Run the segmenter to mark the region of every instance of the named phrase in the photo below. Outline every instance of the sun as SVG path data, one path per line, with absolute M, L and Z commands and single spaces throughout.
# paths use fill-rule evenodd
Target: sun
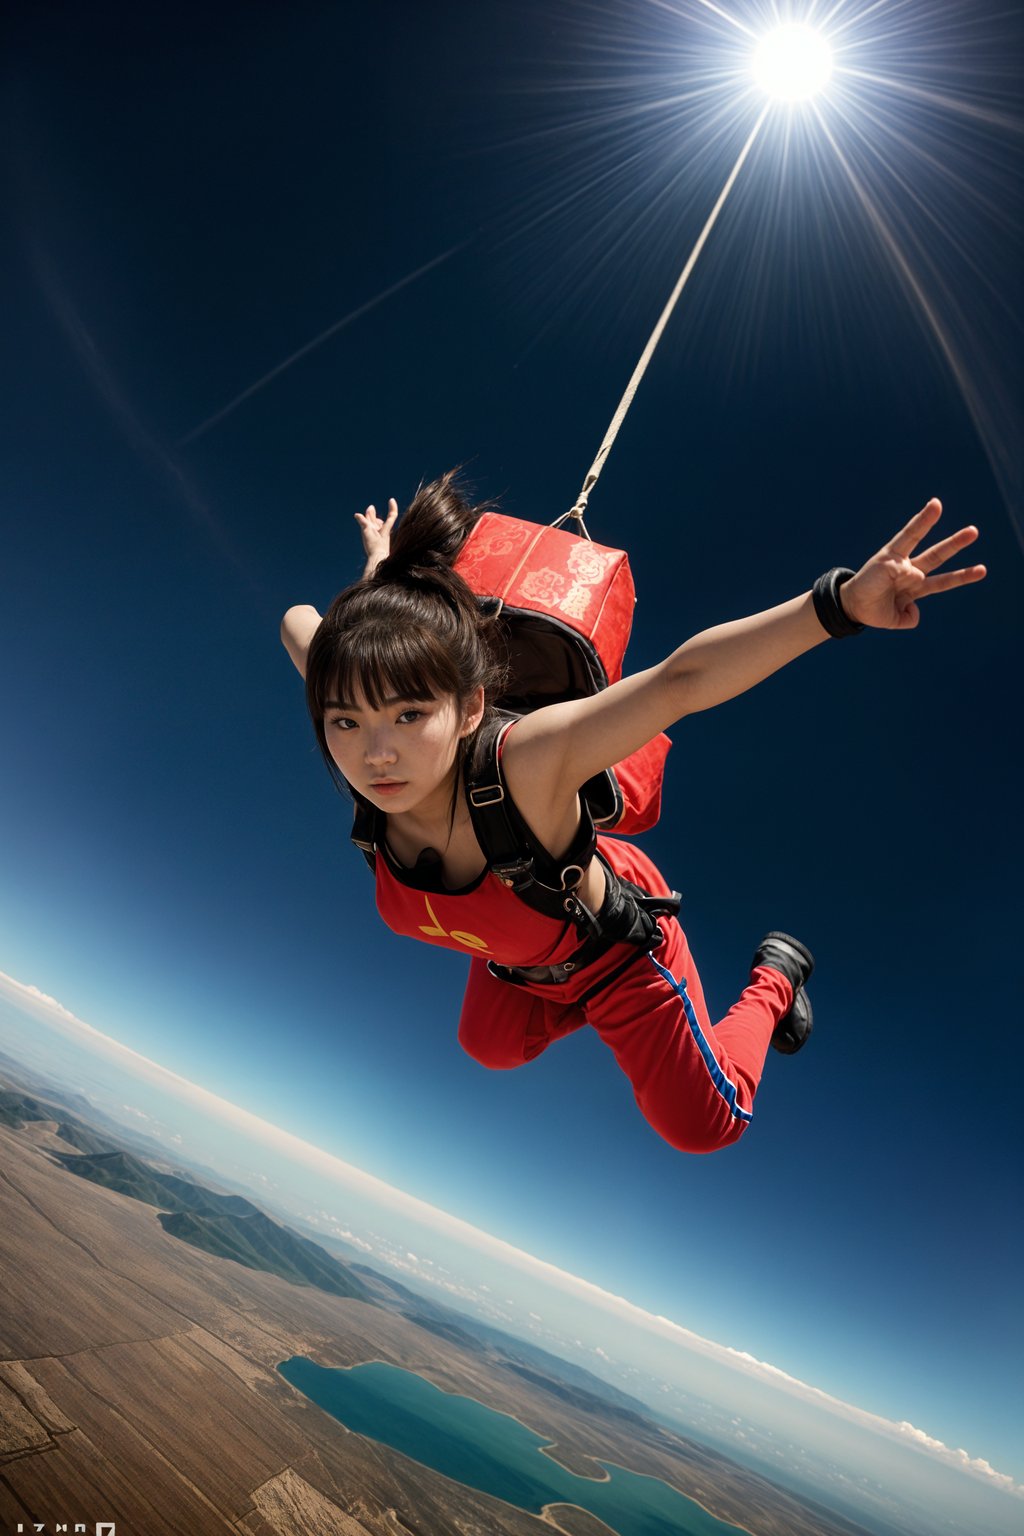
M 755 51 L 752 68 L 756 81 L 768 95 L 778 100 L 789 102 L 804 101 L 819 93 L 829 81 L 832 71 L 832 53 L 823 36 L 812 28 L 802 24 L 787 24 L 763 36 Z

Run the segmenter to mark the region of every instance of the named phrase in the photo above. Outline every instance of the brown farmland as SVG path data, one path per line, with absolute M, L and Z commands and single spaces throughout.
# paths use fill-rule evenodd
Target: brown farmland
M 384 1360 L 517 1418 L 551 1441 L 556 1459 L 578 1474 L 603 1477 L 598 1459 L 662 1478 L 724 1519 L 764 1536 L 851 1536 L 855 1527 L 804 1506 L 765 1481 L 653 1423 L 623 1428 L 613 1410 L 582 1412 L 509 1368 L 495 1351 L 460 1347 L 379 1306 L 288 1282 L 189 1246 L 163 1231 L 155 1208 L 70 1175 L 50 1154 L 69 1151 L 54 1122 L 38 1121 L 17 1129 L 0 1127 L 0 1536 L 11 1536 L 19 1522 L 116 1519 L 118 1536 L 533 1536 L 597 1532 L 595 1517 L 562 1505 L 535 1516 L 443 1477 L 391 1448 L 349 1432 L 287 1384 L 274 1368 L 284 1358 L 304 1354 L 329 1367 Z

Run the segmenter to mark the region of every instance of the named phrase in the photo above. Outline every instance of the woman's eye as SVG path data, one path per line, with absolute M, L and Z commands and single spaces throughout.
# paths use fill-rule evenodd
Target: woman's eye
M 329 721 L 331 726 L 342 731 L 347 731 L 355 728 L 356 723 L 350 717 L 337 717 Z
M 423 716 L 423 711 L 415 709 L 410 709 L 402 712 L 398 718 L 400 722 L 412 723 Z

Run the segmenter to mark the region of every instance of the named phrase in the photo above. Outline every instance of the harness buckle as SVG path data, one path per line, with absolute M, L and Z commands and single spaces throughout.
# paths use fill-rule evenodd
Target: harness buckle
M 529 884 L 532 880 L 533 858 L 528 858 L 502 863 L 494 863 L 490 867 L 493 872 L 504 885 L 516 888 L 522 884 Z
M 469 800 L 474 807 L 483 807 L 500 803 L 505 799 L 505 791 L 502 784 L 498 783 L 488 786 L 477 786 L 469 789 Z

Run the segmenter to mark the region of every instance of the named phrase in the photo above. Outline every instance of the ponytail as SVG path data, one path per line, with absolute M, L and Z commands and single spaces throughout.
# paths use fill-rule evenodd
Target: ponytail
M 381 565 L 391 568 L 392 579 L 401 572 L 420 566 L 434 570 L 451 569 L 466 539 L 484 511 L 488 509 L 487 504 L 471 504 L 458 484 L 460 469 L 456 467 L 424 487 L 422 482 L 392 537 L 390 555 Z

